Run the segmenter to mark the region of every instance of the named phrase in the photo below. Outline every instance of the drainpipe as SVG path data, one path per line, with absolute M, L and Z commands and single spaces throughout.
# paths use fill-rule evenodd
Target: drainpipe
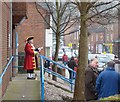
M 12 0 L 10 0 L 10 58 L 12 55 L 12 35 L 13 37 L 12 32 Z M 10 77 L 11 82 L 12 80 L 12 63 L 11 65 L 11 72 L 10 75 L 11 73 Z
M 14 32 L 15 36 L 14 35 L 15 41 L 15 55 L 18 55 L 18 36 L 17 27 L 16 27 Z M 14 68 L 13 69 L 13 77 L 15 77 L 18 72 L 18 68 L 15 68 L 18 66 L 18 57 L 16 57 L 14 58 L 15 64 L 16 67 Z

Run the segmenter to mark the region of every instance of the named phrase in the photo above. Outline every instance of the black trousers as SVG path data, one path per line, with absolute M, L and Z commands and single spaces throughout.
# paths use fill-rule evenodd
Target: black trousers
M 73 79 L 72 71 L 69 70 L 69 79 Z
M 34 69 L 30 70 L 27 70 L 27 73 L 34 73 Z

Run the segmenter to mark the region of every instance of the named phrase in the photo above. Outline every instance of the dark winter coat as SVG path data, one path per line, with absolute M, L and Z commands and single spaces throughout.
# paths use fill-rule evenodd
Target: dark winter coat
M 89 65 L 87 69 L 86 67 L 85 74 L 85 97 L 87 101 L 92 100 L 96 100 L 97 98 L 95 87 L 96 81 L 98 74 L 98 73 L 97 69 L 92 67 L 92 66 Z
M 50 61 L 48 60 L 46 60 L 44 64 L 45 69 L 46 68 L 49 68 L 50 66 Z
M 74 59 L 73 59 L 69 61 L 68 62 L 68 67 L 74 70 L 74 67 L 77 67 L 77 65 Z
M 119 93 L 120 89 L 120 75 L 116 72 L 114 68 L 112 68 L 108 67 L 107 69 L 106 67 L 106 70 L 100 73 L 96 81 L 96 89 L 98 93 L 98 99 L 114 95 Z

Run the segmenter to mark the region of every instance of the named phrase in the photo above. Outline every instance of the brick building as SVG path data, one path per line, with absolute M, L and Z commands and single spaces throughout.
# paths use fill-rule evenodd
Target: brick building
M 29 2 L 25 4 L 27 4 L 27 19 L 21 24 L 20 25 L 19 27 L 18 25 L 16 32 L 18 32 L 18 40 L 19 38 L 18 42 L 19 46 L 18 48 L 19 48 L 18 52 L 24 52 L 25 40 L 28 36 L 34 36 L 34 43 L 35 47 L 43 47 L 45 48 L 45 22 L 41 16 L 36 9 L 36 7 L 35 3 Z M 40 12 L 45 15 L 47 11 L 41 7 L 39 7 Z M 45 49 L 43 49 L 42 52 L 42 54 L 46 53 L 44 51 Z
M 1 22 L 1 24 L 0 22 L 2 29 L 1 27 L 0 37 L 1 35 L 0 40 L 1 45 L 0 50 L 1 50 L 0 53 L 2 54 L 0 59 L 1 67 L 0 65 L 1 69 L 0 67 L 0 73 L 1 75 L 5 67 L 8 62 L 8 59 L 11 55 L 11 43 L 10 45 L 11 41 L 10 39 L 11 35 L 11 19 L 10 21 L 11 17 L 11 11 L 10 13 L 11 6 L 10 8 L 11 4 L 7 2 L 2 2 L 0 3 L 1 5 L 0 4 L 1 13 L 2 15 L 0 16 Z M 8 69 L 2 79 L 1 88 L 1 92 L 0 96 L 1 98 L 4 94 L 10 79 L 10 73 L 11 75 L 10 71 L 11 73 L 11 68 L 8 68 Z M 8 39 L 9 37 L 9 41 Z
M 90 50 L 94 53 L 101 53 L 105 52 L 108 53 L 112 53 L 116 54 L 115 52 L 115 48 L 113 42 L 113 41 L 118 39 L 118 22 L 112 24 L 110 24 L 103 26 L 99 26 L 101 25 L 93 27 L 92 26 L 92 31 L 90 30 L 89 42 L 89 46 Z
M 102 26 L 95 24 L 94 24 L 89 28 L 89 32 L 90 34 L 88 38 L 89 42 L 88 40 L 89 45 L 87 46 L 89 46 L 89 50 L 93 53 L 102 53 L 103 51 L 103 44 L 105 41 L 105 28 Z
M 0 22 L 1 26 L 0 31 L 0 55 L 1 53 L 0 58 L 0 79 L 1 77 L 0 82 L 0 100 L 2 100 L 3 95 L 4 95 L 10 80 L 12 79 L 12 64 L 9 65 L 8 69 L 5 69 L 11 57 L 14 53 L 14 46 L 13 48 L 14 39 L 15 39 L 13 34 L 12 32 L 15 25 L 20 22 L 23 17 L 26 16 L 26 7 L 25 3 L 21 3 L 17 4 L 19 3 L 2 2 L 0 0 Z M 16 4 L 17 6 L 17 7 L 15 10 L 14 7 Z M 16 12 L 18 11 L 22 11 L 22 13 L 20 12 Z M 4 70 L 6 72 L 3 74 Z M 18 8 L 20 5 L 20 9 Z M 13 15 L 12 13 L 13 11 Z M 13 17 L 13 21 L 12 19 Z M 3 78 L 2 76 L 3 75 Z
M 18 50 L 19 48 L 19 52 L 24 52 L 25 39 L 29 36 L 33 35 L 35 37 L 34 40 L 35 47 L 39 47 L 43 46 L 44 48 L 44 50 L 40 53 L 43 54 L 47 53 L 48 57 L 49 55 L 52 51 L 50 53 L 50 50 L 52 46 L 52 37 L 49 33 L 53 34 L 52 33 L 52 32 L 46 24 L 36 9 L 35 3 L 31 2 L 25 3 L 27 2 L 11 2 L 13 3 L 7 2 L 1 2 L 0 0 L 0 25 L 1 23 L 0 30 L 0 68 L 0 75 L 2 75 L 4 70 L 10 59 L 12 55 L 14 55 L 18 54 Z M 13 63 L 9 65 L 9 67 L 5 72 L 5 73 L 0 81 L 0 100 L 2 99 L 3 95 L 4 95 L 10 80 L 12 79 L 12 77 L 16 75 L 18 69 L 13 67 L 14 66 L 18 65 L 17 61 L 18 61 L 16 57 L 14 62 L 13 60 Z M 39 8 L 38 8 L 42 14 L 43 13 L 47 20 L 51 19 L 49 15 L 45 15 L 47 14 L 47 10 L 39 6 Z M 16 41 L 18 40 L 19 42 Z M 19 43 L 19 47 L 18 45 Z M 45 51 L 46 49 L 46 53 Z
M 116 19 L 116 22 L 112 24 L 109 24 L 104 26 L 96 24 L 92 24 L 92 26 L 88 28 L 89 34 L 88 40 L 88 44 L 89 50 L 93 53 L 102 53 L 104 52 L 111 53 L 119 55 L 118 52 L 119 54 L 119 49 L 118 51 L 119 46 L 117 45 L 120 45 L 112 42 L 117 41 L 119 41 L 119 36 L 118 29 L 119 31 L 118 26 L 119 28 L 118 23 L 118 22 Z M 69 35 L 64 36 L 65 45 L 69 45 L 67 44 L 72 43 L 72 45 L 77 44 L 77 46 L 80 31 L 77 31 L 79 30 L 75 28 L 78 28 L 79 25 L 74 25 L 76 26 L 72 26 L 66 33 Z
M 15 34 L 16 36 L 18 33 L 18 55 L 22 55 L 26 52 L 24 52 L 24 48 L 26 43 L 25 41 L 28 36 L 34 36 L 34 44 L 36 48 L 41 47 L 43 47 L 43 50 L 41 50 L 41 54 L 46 56 L 47 57 L 52 58 L 52 42 L 51 31 L 45 21 L 39 13 L 40 11 L 41 13 L 45 18 L 46 19 L 49 21 L 50 18 L 46 9 L 45 9 L 39 5 L 37 3 L 37 5 L 39 12 L 38 12 L 36 8 L 36 4 L 33 2 L 28 2 L 26 3 L 27 11 L 27 19 L 23 19 L 22 22 L 23 23 L 18 24 L 20 25 L 16 27 Z M 23 66 L 24 62 L 24 56 L 19 56 L 18 64 L 19 66 Z M 23 69 L 19 69 L 20 72 Z M 50 33 L 51 33 L 50 35 L 49 33 Z M 14 70 L 16 70 L 15 68 Z
M 79 25 L 78 23 L 73 24 L 75 25 L 71 25 L 73 26 L 66 31 L 65 31 L 64 35 L 65 33 L 64 40 L 64 45 L 67 46 L 73 47 L 73 49 L 77 49 L 78 48 L 79 38 L 80 31 L 79 28 L 80 30 Z

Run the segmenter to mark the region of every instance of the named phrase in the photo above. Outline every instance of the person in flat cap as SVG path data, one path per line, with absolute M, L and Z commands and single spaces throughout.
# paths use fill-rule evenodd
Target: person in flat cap
M 114 57 L 114 60 L 113 60 L 115 63 L 115 71 L 117 71 L 120 75 L 120 60 L 116 54 Z
M 118 94 L 120 94 L 120 74 L 117 72 L 115 70 L 114 65 L 115 67 L 115 62 L 113 61 L 111 61 L 107 63 L 107 66 L 105 70 L 99 74 L 99 75 L 96 81 L 96 88 L 98 95 L 98 99 L 99 99 L 111 96 Z
M 28 76 L 27 74 L 27 79 L 35 79 L 36 74 L 35 76 L 34 71 L 34 70 L 37 66 L 37 60 L 36 56 L 39 52 L 40 54 L 40 52 L 42 48 L 35 48 L 33 42 L 34 36 L 31 36 L 27 38 L 26 41 L 25 50 L 24 48 L 25 52 L 25 56 L 24 65 L 24 69 L 27 70 Z

